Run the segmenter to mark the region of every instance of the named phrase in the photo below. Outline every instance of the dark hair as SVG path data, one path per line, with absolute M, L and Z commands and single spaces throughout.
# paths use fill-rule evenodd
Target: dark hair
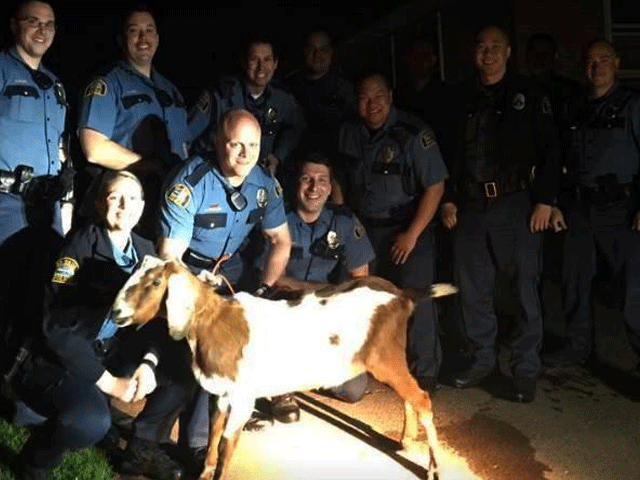
M 549 51 L 554 54 L 557 52 L 557 43 L 553 37 L 547 33 L 542 32 L 533 34 L 528 38 L 526 50 L 528 53 L 531 49 L 535 43 L 542 43 L 548 46 Z
M 312 35 L 315 35 L 320 34 L 324 35 L 328 38 L 330 47 L 333 49 L 335 44 L 335 40 L 333 36 L 327 31 L 322 29 L 318 29 L 310 31 L 304 35 L 303 40 L 303 45 L 306 45 Z
M 131 16 L 136 13 L 148 13 L 153 19 L 156 25 L 156 29 L 159 29 L 157 12 L 149 5 L 145 3 L 135 3 L 126 9 L 119 18 L 117 37 L 118 43 L 121 47 L 122 45 L 128 23 Z
M 241 60 L 243 64 L 245 63 L 248 58 L 251 47 L 257 44 L 265 44 L 270 46 L 273 53 L 274 59 L 278 60 L 278 50 L 274 40 L 266 34 L 257 33 L 253 33 L 244 37 L 241 43 Z
M 321 135 L 308 135 L 302 139 L 293 154 L 294 162 L 294 176 L 293 178 L 296 185 L 301 176 L 303 168 L 307 163 L 311 163 L 323 165 L 329 169 L 330 177 L 333 177 L 333 163 L 331 159 L 333 156 L 328 149 L 323 146 L 327 144 L 327 139 Z
M 390 80 L 386 74 L 378 70 L 367 70 L 357 76 L 354 86 L 354 91 L 357 95 L 365 80 L 370 79 L 368 78 L 376 77 L 381 80 L 386 89 L 390 90 L 392 89 Z

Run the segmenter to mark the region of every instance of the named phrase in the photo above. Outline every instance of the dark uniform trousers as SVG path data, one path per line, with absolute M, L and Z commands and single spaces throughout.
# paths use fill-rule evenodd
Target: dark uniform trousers
M 434 234 L 431 228 L 427 227 L 418 238 L 414 249 L 404 264 L 394 264 L 391 258 L 391 248 L 397 235 L 406 229 L 406 225 L 385 227 L 376 226 L 374 222 L 363 219 L 362 221 L 377 257 L 372 263 L 371 272 L 392 282 L 400 288 L 424 288 L 429 286 L 433 283 L 435 266 L 434 262 L 435 256 Z M 407 337 L 407 359 L 411 373 L 417 377 L 437 377 L 441 360 L 441 352 L 437 328 L 437 315 L 435 307 L 431 300 L 424 300 L 417 303 L 409 327 Z
M 477 200 L 463 203 L 458 212 L 458 223 L 454 241 L 455 276 L 459 289 L 459 295 L 465 331 L 478 366 L 490 369 L 496 362 L 495 340 L 497 332 L 497 321 L 493 306 L 496 269 L 515 272 L 515 287 L 519 297 L 520 307 L 513 339 L 510 366 L 515 377 L 535 377 L 541 369 L 540 353 L 543 333 L 542 309 L 539 294 L 539 280 L 541 269 L 541 235 L 529 233 L 528 221 L 532 206 L 528 192 L 522 191 L 498 197 L 493 200 Z
M 51 468 L 59 464 L 65 451 L 88 447 L 97 443 L 106 435 L 112 423 L 109 397 L 87 378 L 66 369 L 42 356 L 35 355 L 23 364 L 13 382 L 13 388 L 20 399 L 34 412 L 42 417 L 41 422 L 34 428 L 25 448 L 33 458 L 29 459 L 31 463 L 41 468 Z M 106 342 L 107 349 L 96 343 L 96 353 L 103 358 L 105 367 L 115 376 L 131 376 L 146 352 L 141 350 L 145 344 L 143 336 L 149 335 L 166 337 L 166 345 L 162 345 L 163 357 L 169 360 L 160 363 L 156 373 L 157 387 L 147 398 L 145 407 L 132 424 L 132 436 L 156 442 L 168 442 L 175 419 L 195 390 L 195 379 L 190 384 L 185 379 L 193 376 L 188 366 L 188 347 L 185 342 L 173 342 L 166 335 L 166 327 L 158 322 L 136 332 L 120 330 L 112 340 Z
M 596 274 L 596 250 L 602 254 L 612 274 L 609 278 L 616 279 L 623 275 L 625 294 L 623 313 L 625 318 L 630 341 L 636 354 L 640 357 L 640 233 L 631 230 L 632 221 L 637 209 L 637 194 L 633 194 L 631 199 L 605 202 L 595 202 L 586 198 L 574 204 L 566 213 L 567 233 L 565 239 L 563 271 L 563 290 L 564 312 L 567 323 L 567 335 L 571 342 L 570 348 L 590 354 L 593 343 L 592 295 L 593 283 Z

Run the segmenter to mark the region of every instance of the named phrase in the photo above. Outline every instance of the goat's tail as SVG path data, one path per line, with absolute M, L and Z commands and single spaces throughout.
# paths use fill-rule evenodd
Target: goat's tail
M 402 290 L 404 294 L 412 300 L 421 300 L 431 298 L 436 298 L 451 295 L 457 293 L 458 289 L 455 285 L 447 283 L 437 283 L 423 289 L 417 288 L 403 288 Z

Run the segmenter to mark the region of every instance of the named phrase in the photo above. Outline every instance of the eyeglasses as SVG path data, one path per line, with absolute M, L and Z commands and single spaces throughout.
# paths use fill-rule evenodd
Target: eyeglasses
M 35 17 L 25 17 L 17 20 L 21 22 L 26 22 L 29 28 L 35 29 L 40 28 L 46 31 L 50 32 L 55 31 L 56 26 L 54 21 L 43 22 L 39 20 Z

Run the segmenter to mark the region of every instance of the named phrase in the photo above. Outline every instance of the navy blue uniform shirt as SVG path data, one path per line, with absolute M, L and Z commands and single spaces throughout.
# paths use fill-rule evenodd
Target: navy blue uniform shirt
M 582 99 L 577 101 L 578 105 L 569 123 L 569 133 L 570 137 L 566 143 L 571 145 L 571 151 L 568 156 L 570 173 L 575 175 L 575 181 L 582 184 L 595 184 L 598 177 L 614 173 L 619 183 L 630 183 L 638 175 L 640 166 L 640 95 L 616 82 L 611 91 L 602 98 L 591 100 Z
M 348 208 L 326 205 L 316 221 L 310 224 L 303 221 L 295 210 L 287 213 L 287 220 L 292 240 L 292 246 L 290 258 L 286 268 L 286 276 L 305 281 L 317 283 L 333 283 L 331 276 L 339 264 L 348 271 L 362 266 L 372 261 L 375 256 L 373 249 L 364 229 L 358 220 Z M 319 241 L 327 246 L 322 255 L 314 245 Z
M 379 130 L 372 134 L 361 121 L 348 122 L 343 125 L 340 132 L 339 145 L 340 152 L 345 155 L 347 178 L 347 204 L 351 206 L 361 218 L 386 219 L 398 218 L 399 222 L 413 218 L 416 212 L 419 201 L 428 187 L 447 178 L 448 174 L 432 130 L 416 117 L 392 106 L 387 123 Z

